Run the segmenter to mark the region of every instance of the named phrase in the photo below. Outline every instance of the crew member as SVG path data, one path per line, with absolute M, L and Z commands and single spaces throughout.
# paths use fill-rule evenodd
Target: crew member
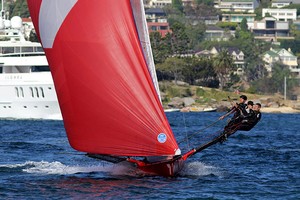
M 253 107 L 253 111 L 246 116 L 242 121 L 238 127 L 237 130 L 248 131 L 252 129 L 260 120 L 261 119 L 261 115 L 260 108 L 261 110 L 261 105 L 260 103 L 256 103 Z
M 261 118 L 261 114 L 260 110 L 261 108 L 261 104 L 259 103 L 255 103 L 257 104 L 253 105 L 253 109 L 250 109 L 249 114 L 248 114 L 239 122 L 235 124 L 232 124 L 231 127 L 226 129 L 226 127 L 225 127 L 223 132 L 224 136 L 221 140 L 221 142 L 223 142 L 228 139 L 227 138 L 227 137 L 233 134 L 237 131 L 239 130 L 242 131 L 249 131 L 259 122 Z
M 229 130 L 235 129 L 235 124 L 236 124 L 242 121 L 243 118 L 248 114 L 246 109 L 247 107 L 248 106 L 244 103 L 247 101 L 247 96 L 245 95 L 241 95 L 239 101 L 239 103 L 236 103 L 228 113 L 220 117 L 219 119 L 224 119 L 224 118 L 232 113 L 234 113 L 234 115 L 228 123 L 224 128 L 224 131 L 229 132 L 231 131 Z

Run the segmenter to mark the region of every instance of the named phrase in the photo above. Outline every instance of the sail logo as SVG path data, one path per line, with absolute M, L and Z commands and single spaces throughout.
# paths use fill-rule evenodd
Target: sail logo
M 66 17 L 72 8 L 77 2 L 79 0 L 67 0 L 69 1 L 63 0 L 65 1 L 59 0 L 43 0 L 41 6 L 39 16 L 40 37 L 44 48 L 52 48 L 54 41 L 58 31 Z
M 158 142 L 163 143 L 165 143 L 167 139 L 167 137 L 165 133 L 160 133 L 157 137 Z

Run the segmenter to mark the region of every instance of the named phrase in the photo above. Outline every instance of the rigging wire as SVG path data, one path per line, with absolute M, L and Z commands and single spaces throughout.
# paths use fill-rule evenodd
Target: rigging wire
M 190 148 L 189 140 L 187 130 L 186 122 L 184 112 L 182 112 L 183 119 L 185 130 L 185 136 L 184 140 L 186 139 L 187 148 Z M 184 142 L 182 141 L 177 144 L 180 144 L 182 142 Z
M 201 133 L 202 132 L 208 128 L 214 125 L 222 119 L 218 119 L 218 120 L 214 122 L 202 129 L 188 136 L 187 137 L 187 132 L 186 134 L 186 138 L 185 138 L 181 141 L 177 144 L 180 144 L 186 140 L 188 141 L 188 139 L 189 139 L 197 134 Z

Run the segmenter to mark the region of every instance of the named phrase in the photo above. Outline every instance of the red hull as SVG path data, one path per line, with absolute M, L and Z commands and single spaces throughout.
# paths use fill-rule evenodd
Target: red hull
M 186 159 L 195 153 L 195 149 L 192 149 L 192 150 L 188 152 L 182 156 L 177 156 L 172 159 L 149 163 L 132 159 L 130 158 L 126 160 L 129 162 L 137 164 L 137 168 L 147 173 L 160 176 L 169 177 L 173 177 L 179 174 L 179 172 L 183 169 Z
M 184 161 L 183 159 L 179 159 L 174 161 L 172 160 L 171 160 L 163 162 L 147 164 L 144 166 L 138 166 L 139 169 L 147 173 L 161 176 L 168 177 L 173 177 L 177 175 L 183 169 L 184 165 Z

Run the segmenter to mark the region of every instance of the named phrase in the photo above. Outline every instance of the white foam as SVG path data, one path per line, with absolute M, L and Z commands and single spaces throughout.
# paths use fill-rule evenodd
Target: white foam
M 222 176 L 223 174 L 223 172 L 218 168 L 214 166 L 208 165 L 204 163 L 197 161 L 195 162 L 190 162 L 186 164 L 183 170 L 180 174 L 186 176 L 205 176 L 209 175 Z
M 100 164 L 102 165 L 88 166 L 71 166 L 65 165 L 60 162 L 56 161 L 52 162 L 42 161 L 37 162 L 35 161 L 27 161 L 27 162 L 20 164 L 0 165 L 0 167 L 15 168 L 24 168 L 21 170 L 28 173 L 47 174 L 59 174 L 63 175 L 68 174 L 85 173 L 96 172 L 109 172 L 113 169 L 112 165 L 108 164 L 106 165 Z

